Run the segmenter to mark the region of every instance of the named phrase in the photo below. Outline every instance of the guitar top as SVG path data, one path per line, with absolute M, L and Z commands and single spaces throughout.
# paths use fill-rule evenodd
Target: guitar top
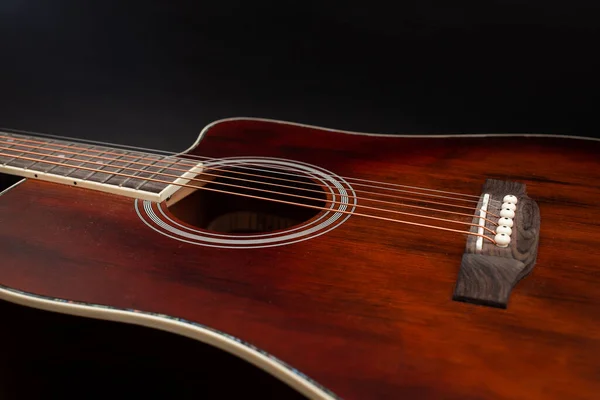
M 12 132 L 0 132 L 0 173 L 5 183 L 0 189 L 0 299 L 60 313 L 136 324 L 184 335 L 231 352 L 272 374 L 309 398 L 380 399 L 596 399 L 600 387 L 600 140 L 540 135 L 394 136 L 352 133 L 269 120 L 239 118 L 218 121 L 205 128 L 197 142 L 185 153 L 170 155 Z

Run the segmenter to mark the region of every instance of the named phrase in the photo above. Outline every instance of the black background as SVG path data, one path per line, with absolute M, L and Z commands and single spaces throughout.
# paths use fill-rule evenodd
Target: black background
M 29 1 L 7 0 L 0 2 L 0 126 L 173 150 L 185 150 L 206 124 L 222 117 L 243 116 L 274 118 L 350 130 L 389 133 L 437 133 L 526 132 L 595 135 L 599 126 L 595 109 L 597 94 L 598 2 L 492 1 L 461 4 L 429 1 L 409 2 L 376 1 L 192 1 L 178 2 L 156 1 Z
M 437 133 L 526 132 L 597 136 L 599 124 L 596 113 L 598 56 L 598 2 L 490 1 L 459 5 L 455 2 L 329 1 L 170 2 L 166 1 L 34 1 L 6 0 L 0 1 L 0 126 L 177 151 L 187 148 L 205 125 L 219 118 L 242 116 L 273 118 L 350 130 L 389 133 Z M 0 396 L 22 398 L 32 395 L 75 393 L 76 380 L 87 386 L 80 394 L 89 392 L 168 395 L 183 388 L 193 399 L 238 390 L 245 395 L 280 398 L 285 391 L 268 378 L 224 355 L 207 362 L 216 352 L 183 339 L 131 327 L 59 317 L 2 303 L 3 329 L 5 351 L 0 368 Z

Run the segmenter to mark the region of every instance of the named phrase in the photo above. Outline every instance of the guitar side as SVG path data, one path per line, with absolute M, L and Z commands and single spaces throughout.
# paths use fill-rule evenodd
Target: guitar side
M 185 153 L 217 158 L 254 157 L 296 160 L 347 177 L 478 194 L 486 178 L 526 182 L 529 195 L 539 203 L 542 225 L 537 265 L 532 274 L 520 282 L 514 290 L 507 310 L 490 309 L 451 300 L 466 241 L 465 236 L 351 216 L 321 235 L 286 244 L 242 249 L 203 245 L 170 237 L 149 227 L 140 216 L 144 209 L 132 199 L 29 179 L 0 196 L 0 297 L 8 301 L 57 312 L 137 324 L 185 335 L 236 354 L 273 374 L 310 398 L 566 398 L 592 398 L 600 389 L 596 379 L 600 370 L 600 295 L 597 291 L 600 239 L 598 190 L 600 141 L 546 137 L 395 137 L 355 134 L 266 120 L 229 119 L 208 126 L 196 144 Z

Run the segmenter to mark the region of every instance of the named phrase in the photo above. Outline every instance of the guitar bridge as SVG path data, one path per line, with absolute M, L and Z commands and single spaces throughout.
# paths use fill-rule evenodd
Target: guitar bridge
M 484 226 L 496 232 L 494 241 L 487 240 L 481 236 L 469 235 L 460 268 L 453 296 L 453 300 L 506 309 L 511 292 L 518 282 L 532 271 L 536 260 L 539 240 L 540 218 L 538 205 L 526 195 L 526 185 L 519 183 L 488 179 L 483 186 L 482 193 L 477 207 L 481 215 L 473 220 L 472 234 L 481 234 Z

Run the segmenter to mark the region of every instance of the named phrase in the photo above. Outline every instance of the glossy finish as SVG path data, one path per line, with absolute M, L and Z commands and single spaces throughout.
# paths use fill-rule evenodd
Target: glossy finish
M 0 197 L 0 285 L 40 295 L 165 314 L 194 321 L 237 337 L 267 352 L 304 373 L 342 398 L 549 399 L 593 399 L 600 393 L 600 175 L 600 142 L 547 138 L 401 138 L 354 135 L 270 122 L 236 120 L 214 124 L 193 152 L 212 157 L 259 155 L 293 159 L 319 165 L 340 175 L 477 194 L 486 178 L 526 182 L 528 195 L 539 204 L 542 222 L 539 251 L 534 272 L 515 287 L 506 311 L 451 300 L 466 241 L 466 236 L 355 217 L 320 238 L 275 248 L 236 250 L 201 247 L 174 241 L 147 228 L 136 215 L 131 199 L 43 182 L 27 181 Z
M 506 308 L 509 302 L 511 291 L 521 279 L 531 273 L 535 264 L 539 244 L 540 224 L 539 206 L 526 194 L 526 188 L 524 184 L 488 179 L 481 190 L 490 200 L 486 210 L 498 217 L 493 219 L 499 224 L 506 217 L 498 218 L 503 212 L 501 200 L 507 198 L 519 205 L 517 212 L 513 211 L 509 220 L 512 227 L 509 233 L 504 233 L 509 239 L 508 243 L 504 246 L 488 242 L 482 243 L 481 250 L 477 250 L 476 240 L 481 239 L 475 236 L 468 236 L 466 254 L 463 257 L 453 297 L 455 300 L 502 308 Z M 498 232 L 499 228 L 507 226 L 490 226 Z M 475 232 L 475 226 L 470 229 Z

